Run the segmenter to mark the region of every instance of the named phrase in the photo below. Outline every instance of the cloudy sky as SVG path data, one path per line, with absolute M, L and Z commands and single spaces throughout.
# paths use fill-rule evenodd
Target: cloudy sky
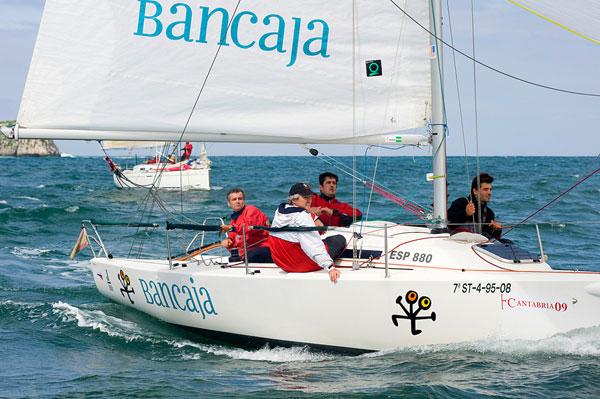
M 445 48 L 446 99 L 449 126 L 448 155 L 464 155 L 463 128 L 468 155 L 494 155 L 597 155 L 600 151 L 600 97 L 577 96 L 534 87 L 506 77 L 481 67 L 476 67 L 478 146 L 476 149 L 475 128 L 474 76 L 472 62 L 457 54 L 458 77 L 463 118 L 461 123 L 451 49 Z M 477 59 L 495 68 L 523 79 L 549 86 L 575 91 L 600 94 L 600 80 L 597 75 L 600 58 L 600 46 L 564 30 L 504 0 L 475 1 L 475 51 Z M 0 0 L 0 51 L 2 55 L 0 66 L 0 120 L 15 120 L 17 114 L 44 4 L 44 0 Z M 444 39 L 450 42 L 450 24 L 452 28 L 455 46 L 466 53 L 472 54 L 471 19 L 470 0 L 450 0 L 450 20 L 443 0 L 445 16 Z M 243 152 L 249 155 L 303 155 L 307 153 L 296 145 L 244 145 L 208 143 L 209 155 L 228 155 Z M 101 155 L 96 142 L 60 141 L 59 146 L 62 151 L 80 155 Z M 329 155 L 363 153 L 364 147 L 354 149 L 350 146 L 321 146 L 321 150 Z M 403 151 L 407 155 L 429 155 L 431 149 Z

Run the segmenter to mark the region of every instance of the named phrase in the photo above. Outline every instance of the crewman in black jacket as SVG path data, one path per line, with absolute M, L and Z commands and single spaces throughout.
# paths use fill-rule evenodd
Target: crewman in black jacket
M 501 224 L 495 221 L 495 213 L 487 206 L 491 199 L 493 177 L 486 173 L 482 173 L 473 179 L 471 188 L 471 192 L 469 196 L 456 199 L 452 204 L 448 212 L 448 218 L 451 231 L 457 232 L 462 231 L 468 231 L 481 234 L 490 239 L 498 239 L 501 235 Z

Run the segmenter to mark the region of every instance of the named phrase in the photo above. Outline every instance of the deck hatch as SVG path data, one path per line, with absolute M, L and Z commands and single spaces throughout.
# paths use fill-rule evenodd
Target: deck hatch
M 492 256 L 498 259 L 506 262 L 507 261 L 517 263 L 527 263 L 540 262 L 540 256 L 532 254 L 532 253 L 513 244 L 495 243 L 488 243 L 484 244 L 479 244 L 475 246 L 477 250 Z

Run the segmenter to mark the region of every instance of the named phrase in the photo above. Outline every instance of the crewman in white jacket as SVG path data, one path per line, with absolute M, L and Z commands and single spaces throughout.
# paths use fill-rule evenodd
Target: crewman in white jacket
M 331 281 L 335 283 L 341 275 L 340 271 L 334 267 L 333 261 L 317 231 L 287 231 L 283 232 L 270 232 L 269 243 L 274 263 L 286 272 L 308 272 L 323 269 L 327 270 Z M 315 222 L 307 210 L 310 206 L 313 194 L 315 195 L 305 183 L 295 183 L 289 191 L 289 203 L 281 203 L 276 212 L 271 227 L 316 227 Z

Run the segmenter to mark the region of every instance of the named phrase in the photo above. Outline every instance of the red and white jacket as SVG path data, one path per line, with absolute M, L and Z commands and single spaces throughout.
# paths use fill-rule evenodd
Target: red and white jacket
M 333 261 L 329 255 L 325 246 L 319 235 L 318 231 L 290 231 L 286 232 L 270 232 L 269 245 L 274 262 L 282 269 L 289 272 L 307 272 L 321 269 L 330 270 L 333 266 Z M 312 216 L 305 209 L 284 203 L 279 206 L 276 212 L 273 220 L 272 227 L 316 227 Z

